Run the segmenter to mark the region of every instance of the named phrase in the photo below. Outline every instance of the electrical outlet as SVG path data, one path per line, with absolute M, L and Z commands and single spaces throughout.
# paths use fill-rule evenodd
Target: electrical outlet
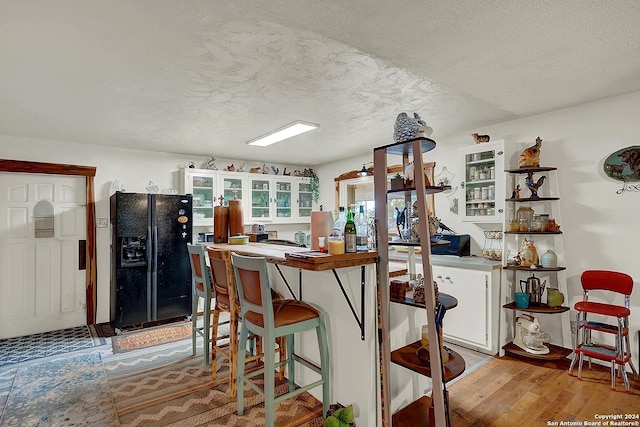
M 96 227 L 99 228 L 107 228 L 108 226 L 108 219 L 106 218 L 97 218 Z
M 570 329 L 572 334 L 575 334 L 576 332 L 576 321 L 570 321 Z

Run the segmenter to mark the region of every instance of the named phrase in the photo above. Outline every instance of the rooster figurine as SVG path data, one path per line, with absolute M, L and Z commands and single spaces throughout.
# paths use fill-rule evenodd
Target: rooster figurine
M 525 181 L 525 183 L 527 187 L 531 192 L 531 194 L 530 198 L 538 198 L 538 189 L 543 185 L 544 181 L 546 178 L 546 176 L 541 176 L 538 180 L 534 182 L 533 177 L 533 172 L 528 172 Z

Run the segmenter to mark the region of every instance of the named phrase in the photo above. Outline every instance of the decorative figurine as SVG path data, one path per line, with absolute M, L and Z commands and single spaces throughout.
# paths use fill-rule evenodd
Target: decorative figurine
M 536 144 L 526 149 L 520 154 L 519 161 L 519 168 L 528 167 L 540 167 L 540 153 L 542 140 L 539 136 L 536 139 Z
M 398 114 L 394 128 L 394 142 L 403 142 L 421 137 L 428 137 L 432 134 L 433 129 L 427 125 L 421 118 L 418 113 L 414 113 L 414 118 L 410 118 L 405 112 Z
M 276 167 L 272 165 L 271 168 L 274 174 L 274 175 L 278 175 L 279 172 L 279 168 Z
M 531 192 L 530 198 L 538 198 L 538 189 L 543 185 L 544 181 L 546 178 L 546 176 L 541 176 L 538 180 L 534 182 L 533 179 L 533 172 L 528 172 L 525 181 L 527 187 Z
M 230 164 L 230 165 L 226 167 L 227 172 L 228 171 L 233 171 L 231 172 L 235 171 L 235 167 L 234 164 Z
M 519 199 L 520 197 L 520 184 L 517 184 L 512 193 L 511 199 Z
M 208 160 L 205 167 L 210 170 L 218 170 L 217 166 L 216 165 L 216 158 L 212 156 L 211 156 L 210 160 Z
M 247 166 L 246 162 L 241 165 L 243 166 L 241 166 L 236 170 L 239 172 L 245 172 L 247 167 Z
M 262 168 L 259 166 L 255 167 L 250 168 L 250 173 L 261 173 Z
M 490 141 L 490 136 L 488 135 L 480 135 L 476 133 L 471 134 L 477 144 L 482 143 L 486 143 Z
M 402 211 L 400 211 L 397 206 L 395 209 L 397 214 L 396 215 L 396 223 L 398 231 L 399 236 L 402 240 L 403 236 L 403 230 L 405 229 L 406 223 L 406 214 L 407 210 L 406 205 Z
M 291 174 L 290 170 L 288 173 L 287 168 L 286 166 L 283 171 L 283 176 L 290 176 Z
M 262 170 L 262 174 L 267 174 L 269 173 L 269 169 L 265 166 L 267 165 L 263 163 Z

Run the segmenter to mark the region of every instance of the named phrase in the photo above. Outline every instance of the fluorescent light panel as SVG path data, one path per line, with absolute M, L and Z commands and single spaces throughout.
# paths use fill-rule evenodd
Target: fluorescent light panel
M 248 145 L 267 146 L 281 141 L 310 131 L 319 127 L 319 125 L 300 121 L 296 121 L 272 132 L 247 142 Z

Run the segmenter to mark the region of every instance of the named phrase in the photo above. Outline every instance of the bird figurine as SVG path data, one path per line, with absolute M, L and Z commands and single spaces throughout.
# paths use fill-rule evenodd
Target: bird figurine
M 274 175 L 278 175 L 279 172 L 279 168 L 276 167 L 272 165 L 271 168 L 274 174 Z
M 536 139 L 536 144 L 526 149 L 520 154 L 519 159 L 519 168 L 528 167 L 540 167 L 540 158 L 542 138 L 538 137 Z
M 525 183 L 527 187 L 531 192 L 531 194 L 530 198 L 538 198 L 538 192 L 539 188 L 543 185 L 544 181 L 546 178 L 546 176 L 541 176 L 538 180 L 534 182 L 533 177 L 533 172 L 528 172 L 525 181 Z
M 287 167 L 285 167 L 283 171 L 283 176 L 290 176 L 291 174 L 291 172 L 289 171 L 287 171 Z
M 243 166 L 241 166 L 236 170 L 239 172 L 245 172 L 247 167 L 247 166 L 246 162 L 241 165 Z
M 235 171 L 235 167 L 234 164 L 231 164 L 226 167 L 227 172 L 228 171 L 232 171 L 231 172 Z
M 403 233 L 401 232 L 405 229 L 406 223 L 406 216 L 407 210 L 406 205 L 405 207 L 402 211 L 397 208 L 399 207 L 395 207 L 396 213 L 396 223 L 399 235 L 399 236 L 402 240 L 403 237 Z
M 490 136 L 488 135 L 480 135 L 477 133 L 470 134 L 474 139 L 477 144 L 480 143 L 485 143 L 490 141 Z

